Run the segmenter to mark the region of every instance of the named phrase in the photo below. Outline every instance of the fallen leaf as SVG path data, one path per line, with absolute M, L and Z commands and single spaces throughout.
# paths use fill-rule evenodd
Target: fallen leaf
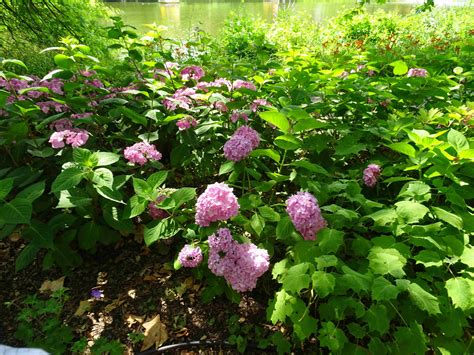
M 144 316 L 139 316 L 131 314 L 129 314 L 126 320 L 127 323 L 129 328 L 130 328 L 136 323 L 142 324 L 144 321 Z
M 80 301 L 80 303 L 75 313 L 73 314 L 76 316 L 81 316 L 90 309 L 91 305 L 89 300 L 83 300 L 85 301 Z
M 126 299 L 121 297 L 121 298 L 116 299 L 112 301 L 113 302 L 109 304 L 105 307 L 104 312 L 109 313 L 113 311 L 115 309 L 120 306 L 124 303 Z
M 141 350 L 142 351 L 147 349 L 154 345 L 155 345 L 155 348 L 159 348 L 168 338 L 168 334 L 165 325 L 161 323 L 159 314 L 156 317 L 149 321 L 143 324 L 143 326 L 145 329 L 144 336 L 145 336 Z
M 50 292 L 51 293 L 56 291 L 64 287 L 65 276 L 53 281 L 48 280 L 44 281 L 39 290 L 42 293 Z

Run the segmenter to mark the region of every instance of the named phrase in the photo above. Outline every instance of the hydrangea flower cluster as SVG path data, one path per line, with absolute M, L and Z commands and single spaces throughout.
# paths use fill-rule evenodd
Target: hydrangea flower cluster
M 412 68 L 408 70 L 407 77 L 426 77 L 428 73 L 426 69 L 418 68 Z
M 315 240 L 317 232 L 321 229 L 327 226 L 327 223 L 322 216 L 317 200 L 313 195 L 307 192 L 299 192 L 291 196 L 286 202 L 286 210 L 293 224 L 298 232 L 302 235 L 305 240 Z
M 220 101 L 215 101 L 213 105 L 219 112 L 224 113 L 228 112 L 228 108 L 224 102 Z
M 251 152 L 253 150 L 257 148 L 260 142 L 260 138 L 258 133 L 250 127 L 246 126 L 242 126 L 237 129 L 229 140 L 225 144 L 223 149 L 226 159 L 233 161 L 239 161 L 247 157 Z
M 176 125 L 180 131 L 190 129 L 188 128 L 194 127 L 197 125 L 197 121 L 194 117 L 190 116 L 188 116 L 176 122 Z
M 191 100 L 196 93 L 195 89 L 189 88 L 180 88 L 174 93 L 172 97 L 168 97 L 163 100 L 163 104 L 166 109 L 172 111 L 176 110 L 177 108 L 190 109 L 192 104 L 192 100 Z
M 64 112 L 69 110 L 68 106 L 55 101 L 46 101 L 42 102 L 37 102 L 36 104 L 45 114 L 49 113 L 51 109 L 54 109 L 54 111 L 60 113 L 60 112 Z
M 245 120 L 243 121 L 248 122 L 248 116 L 245 112 L 241 112 L 234 110 L 232 113 L 230 118 L 232 123 L 236 123 L 239 119 Z
M 251 90 L 256 91 L 256 86 L 251 82 L 238 79 L 234 81 L 232 86 L 234 90 L 240 89 L 241 88 L 245 88 Z
M 135 164 L 143 165 L 149 160 L 155 160 L 155 161 L 159 160 L 163 157 L 160 152 L 156 150 L 156 147 L 152 144 L 145 142 L 141 142 L 133 145 L 124 149 L 124 157 L 130 162 Z
M 209 252 L 208 267 L 216 276 L 223 276 L 235 291 L 242 292 L 250 291 L 256 287 L 257 280 L 261 276 L 268 270 L 269 264 L 269 255 L 267 250 L 258 248 L 254 243 L 239 244 L 233 239 L 230 230 L 226 228 L 221 228 L 214 234 L 209 237 Z
M 237 215 L 239 209 L 239 205 L 236 197 L 233 193 L 233 189 L 228 186 L 224 183 L 215 183 L 207 186 L 203 194 L 200 195 L 197 200 L 195 220 L 198 225 L 202 227 L 207 227 L 213 222 L 222 220 L 226 220 Z
M 369 164 L 367 168 L 363 171 L 363 178 L 365 185 L 369 187 L 373 187 L 376 185 L 377 181 L 380 176 L 381 172 L 381 168 L 379 165 L 375 164 Z
M 258 108 L 261 106 L 272 106 L 270 102 L 269 102 L 264 99 L 256 99 L 251 103 L 250 108 L 252 112 L 257 112 Z
M 72 122 L 68 119 L 59 119 L 50 124 L 50 129 L 52 129 L 56 131 L 61 131 L 73 128 Z
M 181 76 L 184 81 L 193 80 L 199 81 L 205 75 L 204 71 L 201 67 L 197 66 L 191 66 L 184 68 L 181 72 Z
M 202 262 L 203 256 L 200 247 L 194 247 L 190 245 L 186 244 L 181 250 L 179 254 L 178 255 L 178 259 L 181 264 L 183 267 L 192 268 L 196 267 Z
M 62 148 L 67 144 L 75 148 L 84 145 L 87 141 L 89 137 L 89 132 L 83 129 L 75 128 L 66 129 L 59 131 L 53 133 L 50 137 L 49 142 L 53 148 L 57 149 Z
M 157 203 L 158 204 L 166 199 L 168 197 L 165 195 L 161 195 L 157 197 L 156 202 L 151 202 L 148 204 L 149 214 L 151 218 L 155 220 L 159 219 L 163 219 L 169 216 L 167 212 L 164 210 L 157 207 Z
M 224 86 L 230 91 L 232 88 L 232 83 L 228 80 L 224 78 L 219 78 L 211 82 L 200 82 L 196 84 L 196 89 L 206 91 L 208 91 L 208 88 L 213 87 L 220 88 Z

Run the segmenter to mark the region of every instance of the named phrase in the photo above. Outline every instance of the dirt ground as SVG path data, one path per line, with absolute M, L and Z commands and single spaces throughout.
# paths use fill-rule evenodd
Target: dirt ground
M 69 297 L 61 315 L 63 322 L 74 330 L 76 338 L 86 337 L 90 342 L 99 337 L 118 340 L 125 345 L 129 354 L 140 353 L 143 341 L 133 343 L 130 339 L 129 333 L 144 334 L 146 322 L 156 320 L 157 315 L 167 334 L 168 338 L 163 345 L 175 344 L 190 341 L 226 341 L 229 336 L 229 319 L 234 315 L 238 315 L 240 324 L 256 324 L 265 329 L 271 329 L 270 325 L 265 323 L 265 304 L 251 293 L 243 296 L 240 304 L 233 303 L 223 296 L 215 298 L 212 302 L 206 304 L 201 301 L 202 286 L 188 269 L 172 270 L 173 257 L 176 253 L 172 243 L 161 242 L 154 245 L 149 249 L 131 238 L 126 238 L 114 248 L 104 246 L 93 254 L 83 253 L 84 262 L 80 267 L 64 274 L 58 268 L 43 272 L 40 261 L 35 262 L 26 269 L 15 274 L 15 259 L 25 245 L 21 239 L 9 237 L 0 242 L 0 343 L 15 346 L 24 346 L 13 336 L 17 326 L 18 307 L 5 307 L 5 301 L 19 305 L 27 295 L 41 294 L 40 289 L 47 280 L 54 281 L 64 276 L 64 285 L 68 290 Z M 181 350 L 167 353 L 183 354 L 206 353 L 238 353 L 235 348 L 202 347 L 201 350 Z M 102 291 L 103 297 L 95 298 L 90 295 L 93 289 Z M 246 353 L 255 353 L 264 354 L 262 350 L 247 349 Z

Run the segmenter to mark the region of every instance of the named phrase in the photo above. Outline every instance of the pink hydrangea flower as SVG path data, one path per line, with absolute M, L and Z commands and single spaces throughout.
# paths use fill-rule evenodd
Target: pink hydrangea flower
M 238 79 L 233 82 L 233 88 L 236 90 L 241 88 L 245 88 L 251 90 L 256 91 L 256 86 L 251 82 Z
M 157 207 L 157 203 L 158 204 L 167 198 L 167 196 L 165 195 L 161 195 L 157 197 L 156 202 L 151 202 L 148 204 L 149 214 L 153 220 L 162 219 L 163 219 L 169 216 L 169 214 L 164 210 Z
M 258 108 L 261 106 L 271 106 L 271 103 L 270 103 L 264 99 L 255 99 L 251 104 L 250 108 L 252 112 L 257 112 Z
M 135 164 L 144 165 L 148 160 L 152 160 L 159 161 L 162 157 L 161 152 L 157 151 L 155 146 L 152 144 L 144 142 L 140 142 L 135 144 L 132 146 L 125 148 L 124 153 L 124 157 L 130 162 Z
M 209 237 L 209 252 L 208 267 L 216 276 L 223 276 L 233 289 L 239 292 L 243 292 L 250 291 L 256 287 L 257 280 L 261 276 L 268 270 L 269 264 L 269 254 L 265 249 L 261 249 L 252 243 L 240 244 L 233 239 L 230 230 L 226 228 L 221 228 L 214 234 Z
M 186 244 L 181 250 L 178 256 L 178 259 L 182 266 L 189 268 L 192 268 L 196 267 L 202 262 L 203 258 L 202 252 L 200 248 L 201 247 L 193 247 L 190 245 Z
M 327 226 L 327 223 L 322 216 L 317 200 L 313 195 L 307 192 L 299 192 L 296 194 L 291 196 L 286 202 L 286 210 L 293 224 L 298 232 L 302 235 L 305 240 L 315 240 L 317 232 L 321 229 Z
M 82 119 L 91 117 L 94 114 L 91 112 L 87 112 L 83 113 L 71 114 L 71 119 Z
M 379 165 L 375 164 L 369 164 L 367 168 L 363 171 L 363 178 L 365 185 L 369 187 L 373 187 L 376 185 L 377 181 L 380 176 L 381 172 L 381 168 Z
M 36 104 L 45 114 L 49 113 L 50 109 L 54 109 L 54 111 L 58 113 L 67 111 L 70 109 L 67 105 L 59 103 L 55 101 L 48 101 L 44 102 L 37 102 Z
M 418 68 L 412 68 L 408 70 L 407 77 L 426 77 L 428 73 L 426 69 Z
M 224 113 L 228 112 L 228 108 L 224 102 L 220 101 L 215 101 L 213 105 L 219 112 Z
M 70 145 L 75 148 L 84 145 L 87 141 L 89 137 L 89 132 L 82 129 L 75 128 L 71 129 L 67 129 L 60 131 L 55 132 L 50 136 L 49 142 L 52 146 L 52 147 L 56 149 L 63 148 L 66 144 Z
M 257 132 L 251 128 L 247 126 L 242 126 L 237 129 L 229 140 L 225 144 L 223 149 L 225 158 L 232 161 L 239 161 L 247 157 L 251 152 L 253 150 L 258 147 L 260 142 L 260 138 Z
M 61 131 L 65 130 L 70 129 L 73 127 L 72 122 L 68 119 L 59 119 L 50 124 L 50 128 L 56 131 Z
M 205 75 L 204 71 L 201 67 L 197 66 L 191 66 L 184 68 L 181 72 L 181 76 L 184 81 L 193 80 L 199 81 Z
M 190 129 L 188 128 L 194 127 L 197 125 L 197 121 L 194 117 L 190 116 L 188 116 L 176 122 L 176 125 L 180 131 Z
M 213 222 L 226 220 L 237 215 L 239 209 L 239 205 L 236 197 L 233 193 L 233 189 L 228 186 L 224 183 L 215 183 L 208 186 L 204 193 L 199 196 L 197 200 L 195 220 L 198 225 L 202 227 L 207 227 Z
M 83 75 L 85 77 L 90 77 L 98 73 L 95 72 L 97 71 L 91 70 L 80 70 L 81 75 Z
M 232 113 L 230 118 L 233 123 L 235 123 L 240 119 L 245 120 L 243 121 L 248 122 L 248 116 L 245 112 L 241 112 L 234 110 Z
M 176 110 L 179 107 L 187 110 L 191 108 L 192 102 L 191 98 L 196 94 L 195 89 L 191 88 L 180 88 L 174 93 L 172 97 L 168 97 L 163 100 L 163 104 L 166 109 L 172 111 Z

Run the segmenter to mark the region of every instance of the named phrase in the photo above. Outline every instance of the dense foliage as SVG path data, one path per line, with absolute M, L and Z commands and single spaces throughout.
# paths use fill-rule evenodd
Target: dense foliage
M 204 302 L 225 293 L 232 300 L 238 300 L 239 293 L 254 290 L 268 298 L 267 318 L 283 331 L 269 334 L 236 329 L 232 339 L 243 351 L 247 340 L 259 341 L 262 348 L 273 343 L 281 354 L 305 345 L 313 336 L 322 352 L 344 353 L 465 353 L 473 350 L 470 328 L 474 306 L 473 258 L 474 212 L 474 103 L 470 101 L 474 91 L 472 10 L 445 10 L 399 18 L 393 15 L 349 12 L 324 28 L 313 27 L 317 37 L 296 38 L 297 24 L 276 42 L 285 18 L 266 33 L 239 19 L 230 20 L 222 46 L 209 44 L 207 39 L 185 43 L 165 39 L 161 28 L 154 27 L 142 38 L 116 18 L 106 32 L 120 58 L 114 66 L 102 66 L 87 47 L 70 38 L 52 49 L 57 68 L 40 78 L 29 75 L 27 67 L 18 60 L 2 60 L 0 80 L 0 146 L 5 157 L 0 164 L 0 239 L 17 230 L 28 243 L 16 261 L 18 271 L 39 258 L 44 269 L 57 265 L 64 269 L 81 265 L 81 251 L 95 252 L 101 244 L 110 245 L 125 237 L 142 233 L 146 246 L 171 237 L 176 247 L 176 267 L 190 267 L 208 286 L 202 295 Z

